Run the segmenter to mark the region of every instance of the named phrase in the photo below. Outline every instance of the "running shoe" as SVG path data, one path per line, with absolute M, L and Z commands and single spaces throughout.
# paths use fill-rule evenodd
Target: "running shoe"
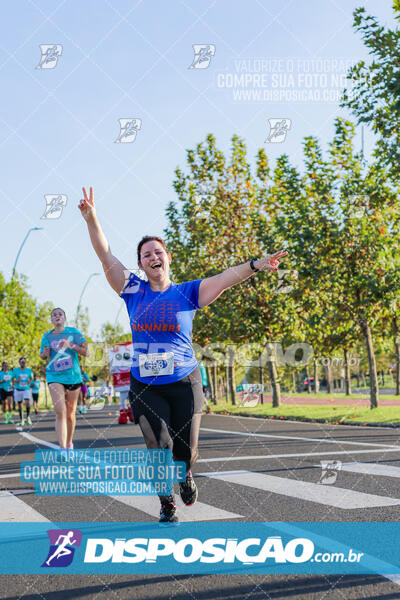
M 177 508 L 174 502 L 174 499 L 172 495 L 168 496 L 160 496 L 161 505 L 159 522 L 161 523 L 174 522 L 178 522 L 178 518 L 176 514 Z
M 31 421 L 30 417 L 27 417 L 26 422 L 28 425 L 32 425 L 32 421 Z
M 184 504 L 188 506 L 192 505 L 196 502 L 198 495 L 198 490 L 195 482 L 192 475 L 191 471 L 189 470 L 186 477 L 185 481 L 179 483 L 180 493 L 181 498 Z
M 25 420 L 23 419 L 21 419 L 20 425 L 23 426 L 25 425 Z
M 8 423 L 8 419 L 6 415 L 4 415 L 4 419 L 3 424 L 7 424 Z
M 12 417 L 10 416 L 8 420 L 9 425 L 10 424 L 14 424 L 14 421 Z
M 83 407 L 82 410 L 82 414 L 86 414 L 87 412 L 87 411 L 86 407 Z
M 78 408 L 79 414 L 82 414 L 82 409 L 80 405 Z

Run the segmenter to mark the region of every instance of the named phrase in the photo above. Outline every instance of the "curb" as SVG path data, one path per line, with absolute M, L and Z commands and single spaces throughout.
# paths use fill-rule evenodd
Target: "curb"
M 334 425 L 361 426 L 379 427 L 396 429 L 400 428 L 400 424 L 398 423 L 363 422 L 349 421 L 344 420 L 336 421 L 324 419 L 315 419 L 303 417 L 287 416 L 263 415 L 251 413 L 222 411 L 215 412 L 211 410 L 209 414 L 223 414 L 233 416 L 250 417 L 255 418 L 275 420 L 285 420 L 305 422 L 316 423 L 320 423 Z

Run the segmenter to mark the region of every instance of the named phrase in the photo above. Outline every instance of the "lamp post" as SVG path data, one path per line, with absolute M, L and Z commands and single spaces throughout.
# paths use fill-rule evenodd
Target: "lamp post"
M 79 312 L 83 295 L 92 277 L 101 275 L 99 274 L 101 273 L 94 273 L 90 274 L 84 285 L 81 293 L 79 299 L 76 312 L 76 317 L 75 321 L 76 325 L 78 324 L 78 320 Z
M 23 247 L 27 240 L 32 230 L 33 231 L 37 230 L 41 230 L 44 228 L 40 227 L 34 227 L 29 229 L 24 238 L 19 248 L 13 267 L 11 280 L 13 280 L 15 274 L 17 263 Z
M 114 325 L 114 329 L 116 328 L 117 324 L 120 314 L 121 311 L 125 303 L 123 302 L 122 302 L 118 310 L 115 320 Z

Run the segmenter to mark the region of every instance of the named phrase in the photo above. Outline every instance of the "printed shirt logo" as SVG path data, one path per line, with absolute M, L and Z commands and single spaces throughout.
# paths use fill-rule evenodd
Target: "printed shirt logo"
M 74 556 L 75 548 L 80 546 L 82 538 L 82 531 L 75 529 L 56 529 L 52 530 L 48 530 L 47 533 L 49 537 L 50 545 L 49 551 L 46 559 L 40 567 L 67 567 L 72 563 Z

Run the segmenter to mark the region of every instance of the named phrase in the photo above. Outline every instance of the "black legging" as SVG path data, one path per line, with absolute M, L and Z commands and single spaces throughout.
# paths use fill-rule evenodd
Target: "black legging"
M 198 456 L 198 440 L 201 416 L 204 400 L 200 368 L 196 367 L 194 371 L 184 378 L 174 383 L 155 385 L 145 384 L 131 377 L 129 398 L 135 422 L 139 424 L 145 440 L 147 448 L 152 449 L 160 448 L 164 449 L 168 448 L 172 450 L 174 461 L 185 461 L 187 470 L 191 468 Z

